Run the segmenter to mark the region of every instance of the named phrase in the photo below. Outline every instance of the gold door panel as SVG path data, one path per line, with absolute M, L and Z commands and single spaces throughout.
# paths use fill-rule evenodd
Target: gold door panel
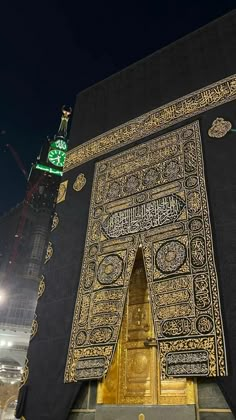
M 152 337 L 154 337 L 154 330 L 146 278 L 141 249 L 139 249 L 131 278 L 119 340 L 112 364 L 105 379 L 98 385 L 98 397 L 97 402 L 101 404 L 138 404 L 143 405 L 168 404 L 194 404 L 194 386 L 193 381 L 186 378 L 162 380 L 160 378 L 160 373 L 156 342 Z

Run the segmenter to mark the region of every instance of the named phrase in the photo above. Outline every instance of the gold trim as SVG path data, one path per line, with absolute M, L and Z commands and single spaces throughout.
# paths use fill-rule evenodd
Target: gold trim
M 164 129 L 186 119 L 233 100 L 236 98 L 236 74 L 223 79 L 162 106 L 128 122 L 104 133 L 76 147 L 68 152 L 63 172 L 67 172 L 76 167 L 97 157 L 124 146 L 144 137 Z
M 69 412 L 73 413 L 77 413 L 78 411 L 78 413 L 83 412 L 89 413 L 90 412 L 96 412 L 96 409 L 73 409 Z
M 211 408 L 206 408 L 202 409 L 199 409 L 199 412 L 207 412 L 222 413 L 228 413 L 231 412 L 229 413 L 233 412 L 229 409 L 225 409 Z
M 199 402 L 198 389 L 198 385 L 196 377 L 194 380 L 194 384 L 195 398 L 195 406 L 196 420 L 200 420 L 199 407 Z

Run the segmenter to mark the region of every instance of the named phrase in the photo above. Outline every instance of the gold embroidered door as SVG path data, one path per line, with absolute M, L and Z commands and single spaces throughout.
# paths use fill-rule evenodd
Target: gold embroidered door
M 160 370 L 153 324 L 147 284 L 141 249 L 139 249 L 130 282 L 129 288 L 118 345 L 110 368 L 106 377 L 98 387 L 98 397 L 97 402 L 101 404 L 134 404 L 145 405 L 168 404 L 193 404 L 195 400 L 194 395 L 194 385 L 192 380 L 186 380 L 185 378 L 177 379 L 160 380 Z
M 197 121 L 98 162 L 95 169 L 85 248 L 65 373 L 65 382 L 75 382 L 79 380 L 102 379 L 108 372 L 118 341 L 129 284 L 139 242 L 142 244 L 156 339 L 159 348 L 161 377 L 167 380 L 174 378 L 200 376 L 224 376 L 227 372 L 216 269 L 214 261 L 213 248 L 206 190 L 199 122 Z

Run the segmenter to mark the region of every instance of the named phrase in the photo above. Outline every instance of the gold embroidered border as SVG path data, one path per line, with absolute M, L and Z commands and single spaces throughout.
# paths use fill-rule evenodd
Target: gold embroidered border
M 76 147 L 67 153 L 64 169 L 64 173 L 84 163 L 109 152 L 131 143 L 141 138 L 149 135 L 186 119 L 233 100 L 236 98 L 236 74 L 231 76 L 187 95 L 145 114 L 96 137 Z

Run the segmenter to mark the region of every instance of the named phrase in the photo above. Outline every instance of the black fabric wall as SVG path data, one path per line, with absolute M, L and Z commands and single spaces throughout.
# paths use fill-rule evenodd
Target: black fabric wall
M 92 137 L 161 105 L 232 74 L 236 72 L 235 48 L 236 42 L 236 11 L 228 15 L 114 76 L 83 92 L 78 96 L 73 118 L 70 147 L 74 147 Z M 56 206 L 60 221 L 50 238 L 54 248 L 54 255 L 45 267 L 46 290 L 38 302 L 37 310 L 38 332 L 31 342 L 28 350 L 29 368 L 28 390 L 21 414 L 28 420 L 65 420 L 80 389 L 80 384 L 64 384 L 63 380 L 74 307 L 83 255 L 94 167 L 93 160 L 65 174 L 63 179 L 69 181 L 66 200 Z M 229 377 L 218 380 L 232 409 L 236 410 L 236 305 L 234 297 L 236 292 L 236 220 L 235 216 L 236 204 L 236 173 L 234 164 L 236 153 L 236 133 L 231 132 L 222 140 L 213 140 L 208 137 L 207 131 L 216 117 L 222 116 L 236 125 L 235 103 L 231 102 L 193 118 L 192 120 L 199 119 L 202 134 L 207 184 L 213 230 L 213 234 L 224 312 L 229 363 Z M 78 173 L 84 173 L 87 180 L 85 187 L 79 192 L 73 191 L 73 183 Z M 157 134 L 172 130 L 181 125 L 187 124 L 190 119 Z M 147 141 L 143 139 L 135 143 Z
M 236 30 L 236 10 L 170 45 L 82 92 L 77 96 L 70 136 L 70 147 L 72 148 L 114 127 L 160 106 L 228 76 L 235 72 Z

